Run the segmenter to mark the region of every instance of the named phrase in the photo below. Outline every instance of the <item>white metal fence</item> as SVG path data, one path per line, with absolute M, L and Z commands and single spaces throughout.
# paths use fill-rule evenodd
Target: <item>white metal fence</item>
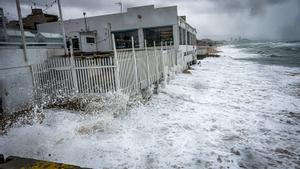
M 73 58 L 73 53 L 71 50 L 71 57 L 52 57 L 47 59 L 44 63 L 32 65 L 34 82 L 36 97 L 39 98 L 44 95 L 70 94 L 73 93 L 103 93 L 120 91 L 126 94 L 131 95 L 136 93 L 143 89 L 150 87 L 154 83 L 158 82 L 164 78 L 168 71 L 172 69 L 175 65 L 179 65 L 182 69 L 187 64 L 183 61 L 183 57 L 178 57 L 177 52 L 173 46 L 164 46 L 156 47 L 154 42 L 154 47 L 148 48 L 146 46 L 142 49 L 135 49 L 135 48 L 120 50 L 116 50 L 114 39 L 113 38 L 114 50 L 114 55 L 111 57 L 89 57 Z M 132 44 L 134 44 L 133 37 L 132 39 Z

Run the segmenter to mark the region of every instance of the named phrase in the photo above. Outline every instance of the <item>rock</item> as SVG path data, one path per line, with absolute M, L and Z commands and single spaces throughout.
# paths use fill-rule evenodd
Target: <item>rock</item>
M 187 69 L 183 71 L 183 73 L 188 74 L 192 74 L 191 71 L 192 70 Z
M 217 160 L 220 164 L 222 161 L 222 160 L 220 156 L 218 156 Z
M 292 155 L 292 153 L 285 149 L 280 148 L 276 148 L 275 151 L 277 153 L 285 154 L 288 155 Z
M 231 148 L 231 153 L 235 154 L 236 155 L 240 155 L 240 152 L 239 151 L 234 149 L 235 148 Z

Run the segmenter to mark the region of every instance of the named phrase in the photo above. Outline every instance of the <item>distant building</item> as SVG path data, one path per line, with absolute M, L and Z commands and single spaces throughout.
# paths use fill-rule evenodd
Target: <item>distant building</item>
M 54 15 L 43 13 L 42 9 L 34 8 L 33 10 L 32 8 L 32 13 L 26 17 L 22 19 L 23 21 L 23 23 L 24 29 L 29 30 L 37 30 L 37 24 L 47 23 L 50 22 L 54 22 L 58 21 L 58 16 L 56 15 Z M 12 29 L 19 29 L 19 22 L 17 21 L 11 21 L 8 23 L 8 27 Z
M 128 8 L 126 13 L 120 13 L 76 19 L 66 20 L 64 23 L 67 37 L 74 39 L 74 32 L 81 32 L 92 31 L 96 32 L 95 45 L 96 43 L 97 50 L 106 51 L 113 50 L 111 34 L 115 34 L 116 43 L 116 47 L 120 49 L 123 48 L 131 48 L 131 38 L 133 35 L 135 42 L 134 47 L 143 47 L 145 39 L 147 42 L 147 46 L 153 46 L 153 42 L 155 41 L 157 46 L 161 46 L 161 42 L 166 42 L 173 45 L 185 56 L 190 59 L 186 59 L 192 61 L 196 45 L 196 29 L 189 25 L 186 21 L 186 17 L 178 16 L 177 6 L 173 6 L 157 8 L 153 5 L 129 8 Z M 61 28 L 59 22 L 39 24 L 37 27 L 39 31 L 46 32 L 61 32 Z
M 197 40 L 197 46 L 212 46 L 217 44 L 217 42 L 210 39 L 200 39 L 202 40 Z

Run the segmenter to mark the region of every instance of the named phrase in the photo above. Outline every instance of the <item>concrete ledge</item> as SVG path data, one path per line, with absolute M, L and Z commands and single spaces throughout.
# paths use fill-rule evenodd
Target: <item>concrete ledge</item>
M 67 164 L 59 163 L 52 162 L 39 160 L 27 158 L 24 158 L 13 156 L 6 157 L 5 161 L 3 155 L 0 155 L 0 168 L 3 169 L 18 169 L 22 168 L 27 169 L 55 169 L 59 168 L 66 169 L 86 169 L 88 168 L 83 168 L 76 166 Z

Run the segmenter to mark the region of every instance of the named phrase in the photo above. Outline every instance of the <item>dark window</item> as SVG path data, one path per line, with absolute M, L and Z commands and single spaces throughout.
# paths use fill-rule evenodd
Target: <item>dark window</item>
M 153 46 L 155 41 L 157 46 L 161 46 L 161 42 L 167 42 L 168 44 L 171 43 L 173 44 L 173 26 L 167 26 L 163 27 L 147 28 L 143 29 L 144 37 L 144 38 L 147 42 L 147 46 Z
M 179 27 L 179 31 L 180 45 L 185 45 L 186 43 L 185 44 L 186 41 L 185 37 L 186 39 L 186 33 L 184 28 Z
M 127 30 L 129 31 L 124 31 L 112 32 L 114 35 L 115 36 L 116 48 L 119 49 L 132 48 L 131 36 L 132 37 L 134 38 L 134 46 L 137 47 L 139 46 L 138 39 L 138 30 Z
M 79 39 L 77 38 L 73 38 L 72 41 L 74 51 L 75 50 L 79 50 Z
M 91 37 L 86 37 L 86 42 L 89 43 L 95 43 L 95 38 Z
M 183 37 L 182 33 L 182 29 L 183 28 L 179 27 L 179 43 L 181 46 L 183 42 L 183 38 L 182 35 Z
M 189 32 L 187 32 L 187 45 L 191 45 L 191 33 Z

